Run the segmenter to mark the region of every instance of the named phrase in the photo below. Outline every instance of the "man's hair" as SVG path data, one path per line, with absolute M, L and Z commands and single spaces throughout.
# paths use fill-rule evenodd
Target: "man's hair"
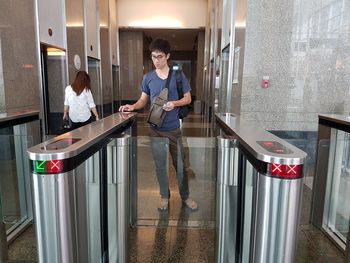
M 171 50 L 170 45 L 168 41 L 164 39 L 157 38 L 150 43 L 149 48 L 150 52 L 157 51 L 155 50 L 161 51 L 166 54 L 169 54 Z

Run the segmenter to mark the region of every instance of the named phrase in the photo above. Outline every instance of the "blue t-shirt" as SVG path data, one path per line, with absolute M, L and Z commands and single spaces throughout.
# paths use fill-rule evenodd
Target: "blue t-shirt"
M 161 90 L 165 87 L 166 79 L 162 79 L 158 77 L 155 70 L 145 74 L 141 86 L 141 91 L 145 93 L 149 96 L 152 104 L 156 97 L 160 95 Z M 177 107 L 170 111 L 166 112 L 166 116 L 165 116 L 163 124 L 158 130 L 165 131 L 170 131 L 179 128 L 180 124 L 178 114 L 178 109 Z M 169 85 L 168 92 L 168 101 L 172 101 L 179 100 L 179 96 L 177 91 L 176 76 L 176 71 L 173 71 Z M 181 71 L 183 94 L 184 94 L 192 90 L 191 89 L 189 82 L 183 73 Z

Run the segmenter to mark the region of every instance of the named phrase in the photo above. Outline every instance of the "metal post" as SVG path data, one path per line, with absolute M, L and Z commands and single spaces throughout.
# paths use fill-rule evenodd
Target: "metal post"
M 255 245 L 251 247 L 252 258 L 251 262 L 281 262 L 290 263 L 294 262 L 299 219 L 303 182 L 302 178 L 290 180 L 276 178 L 268 176 L 264 174 L 258 173 L 256 191 L 253 195 L 254 202 L 253 209 L 253 239 Z
M 128 134 L 118 138 L 117 138 L 109 144 L 107 148 L 108 172 L 108 227 L 109 231 L 108 235 L 109 243 L 109 262 L 127 263 L 128 241 L 128 231 L 130 219 L 130 206 L 129 193 L 130 175 L 131 175 L 129 167 L 130 159 L 130 146 L 131 138 Z
M 347 240 L 346 250 L 345 253 L 346 253 L 344 262 L 346 263 L 350 263 L 350 230 L 348 231 Z M 349 225 L 349 230 L 350 228 L 350 223 Z
M 7 261 L 7 241 L 5 225 L 3 221 L 2 209 L 1 198 L 0 199 L 0 263 L 6 263 Z
M 236 251 L 237 219 L 238 191 L 238 169 L 237 171 L 238 163 L 238 159 L 237 148 L 235 148 L 235 141 L 221 138 L 217 138 L 218 152 L 217 157 L 218 155 L 217 182 L 217 188 L 216 221 L 217 234 L 216 243 L 216 263 L 225 262 L 230 263 L 236 262 Z

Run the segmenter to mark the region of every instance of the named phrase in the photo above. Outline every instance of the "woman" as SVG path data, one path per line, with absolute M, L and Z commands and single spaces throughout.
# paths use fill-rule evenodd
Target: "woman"
M 65 91 L 64 112 L 63 119 L 67 119 L 70 118 L 72 123 L 71 129 L 75 129 L 83 126 L 87 124 L 91 123 L 91 110 L 97 119 L 95 120 L 99 120 L 99 118 L 94 101 L 92 96 L 91 89 L 90 78 L 88 74 L 84 71 L 79 71 L 76 75 L 74 82 L 70 85 L 66 87 Z

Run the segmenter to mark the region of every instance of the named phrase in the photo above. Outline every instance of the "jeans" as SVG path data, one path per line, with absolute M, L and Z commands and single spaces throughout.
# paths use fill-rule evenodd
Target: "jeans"
M 169 199 L 170 195 L 169 186 L 169 179 L 167 174 L 168 162 L 168 154 L 167 156 L 168 146 L 171 155 L 173 164 L 176 171 L 177 180 L 179 192 L 182 200 L 186 200 L 189 196 L 188 178 L 184 164 L 184 149 L 182 143 L 181 130 L 177 129 L 172 131 L 159 131 L 151 127 L 150 130 L 150 135 L 152 152 L 156 168 L 156 174 L 160 188 L 160 193 L 161 197 Z

